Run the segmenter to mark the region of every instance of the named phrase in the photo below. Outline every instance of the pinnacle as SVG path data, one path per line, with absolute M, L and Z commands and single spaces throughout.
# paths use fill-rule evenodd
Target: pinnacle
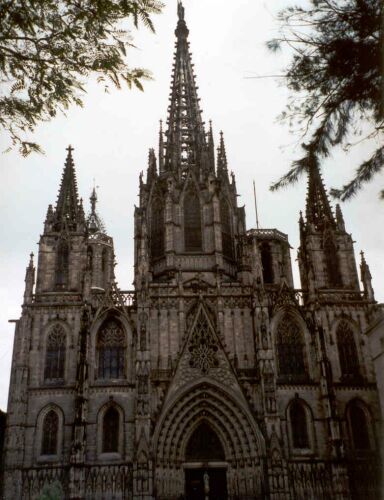
M 218 174 L 223 173 L 227 174 L 228 176 L 228 167 L 226 153 L 224 139 L 223 133 L 224 132 L 220 131 L 220 139 L 219 146 L 217 150 L 218 151 L 217 162 L 217 166 Z
M 34 264 L 33 257 L 34 259 L 34 254 L 35 253 L 31 252 L 30 255 L 29 268 L 33 268 Z

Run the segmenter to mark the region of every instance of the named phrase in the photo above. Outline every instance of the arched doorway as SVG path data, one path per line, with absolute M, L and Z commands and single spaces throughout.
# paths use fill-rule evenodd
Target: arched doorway
M 185 457 L 185 494 L 186 500 L 227 500 L 227 486 L 225 454 L 222 444 L 216 433 L 208 423 L 203 421 L 195 430 L 190 437 L 186 448 Z
M 155 496 L 157 500 L 174 500 L 182 498 L 197 498 L 205 500 L 205 496 L 199 496 L 189 488 L 194 475 L 198 476 L 195 480 L 204 480 L 204 470 L 208 471 L 210 485 L 209 500 L 244 498 L 260 499 L 265 498 L 265 474 L 262 462 L 265 451 L 265 444 L 261 433 L 246 405 L 240 396 L 213 380 L 203 380 L 184 386 L 181 391 L 176 392 L 165 402 L 163 412 L 159 418 L 154 432 L 153 443 L 156 458 L 155 473 Z M 214 496 L 216 485 L 225 485 L 224 494 L 220 497 Z

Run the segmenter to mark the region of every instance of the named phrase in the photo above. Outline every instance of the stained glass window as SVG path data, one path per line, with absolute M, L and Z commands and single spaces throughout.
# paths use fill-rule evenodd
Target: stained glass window
M 125 368 L 125 334 L 120 324 L 115 319 L 109 319 L 103 326 L 98 335 L 97 349 L 98 351 L 98 377 L 102 379 L 113 379 L 124 378 Z
M 41 455 L 56 455 L 57 453 L 58 436 L 59 420 L 57 413 L 53 410 L 50 410 L 45 417 L 43 422 L 42 435 L 42 444 Z
M 233 258 L 234 254 L 233 242 L 231 224 L 230 211 L 229 206 L 226 200 L 222 199 L 221 198 L 220 205 L 221 232 L 222 234 L 222 249 L 225 256 L 229 258 Z
M 277 346 L 278 368 L 280 376 L 293 378 L 305 376 L 306 373 L 304 357 L 304 341 L 302 331 L 300 327 L 291 315 L 286 314 L 278 324 L 276 337 Z
M 66 288 L 68 285 L 69 260 L 69 248 L 68 244 L 65 240 L 61 240 L 58 246 L 57 253 L 56 267 L 55 274 L 55 283 L 58 288 Z
M 118 452 L 119 434 L 119 419 L 120 419 L 118 410 L 112 406 L 104 413 L 103 424 L 103 440 L 102 451 L 105 453 Z
M 291 430 L 293 448 L 304 449 L 309 447 L 309 441 L 307 423 L 306 411 L 302 404 L 298 401 L 294 401 L 290 406 L 289 411 Z
M 340 365 L 341 372 L 343 377 L 353 377 L 359 375 L 359 369 L 358 356 L 353 331 L 347 321 L 341 321 L 338 326 L 336 333 Z
M 190 191 L 185 194 L 184 203 L 184 231 L 185 251 L 189 252 L 200 251 L 202 250 L 202 235 L 201 220 L 200 201 L 196 192 Z
M 59 380 L 64 378 L 65 359 L 66 343 L 66 335 L 62 325 L 55 325 L 47 336 L 46 355 L 44 376 L 45 380 Z
M 151 256 L 154 258 L 162 256 L 164 253 L 164 235 L 165 237 L 164 228 L 164 207 L 162 202 L 159 198 L 155 198 L 152 203 L 151 216 L 150 226 L 151 230 Z

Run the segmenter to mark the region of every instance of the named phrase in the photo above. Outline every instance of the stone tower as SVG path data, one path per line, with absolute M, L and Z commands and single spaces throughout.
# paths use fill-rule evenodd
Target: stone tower
M 96 192 L 92 191 L 90 216 L 85 217 L 77 192 L 71 147 L 69 149 L 56 208 L 49 207 L 40 246 L 36 288 L 32 258 L 27 270 L 23 310 L 16 329 L 6 442 L 4 498 L 36 499 L 46 484 L 56 484 L 65 499 L 272 499 L 378 499 L 378 434 L 380 415 L 375 380 L 364 331 L 375 304 L 368 265 L 363 257 L 361 265 L 363 288 L 360 292 L 351 236 L 347 233 L 339 206 L 333 214 L 317 163 L 308 166 L 308 190 L 305 217 L 300 216 L 299 263 L 302 289 L 294 289 L 288 237 L 276 229 L 246 229 L 244 208 L 238 206 L 235 176 L 229 171 L 222 132 L 215 152 L 213 128 L 203 122 L 191 59 L 184 9 L 179 1 L 175 56 L 167 123 L 160 128 L 158 153 L 150 149 L 146 176 L 140 175 L 139 206 L 135 208 L 135 250 L 134 291 L 120 291 L 114 280 L 113 240 L 106 234 L 96 210 Z

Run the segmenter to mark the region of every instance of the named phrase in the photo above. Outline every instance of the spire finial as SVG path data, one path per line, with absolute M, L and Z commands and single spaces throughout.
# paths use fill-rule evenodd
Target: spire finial
M 185 10 L 181 0 L 178 0 L 177 11 L 178 16 L 179 20 L 184 20 L 185 14 Z
M 91 212 L 92 214 L 96 214 L 96 210 L 97 196 L 95 182 L 90 197 L 91 208 Z
M 30 256 L 29 267 L 32 268 L 34 264 L 33 260 L 34 256 L 34 253 L 32 252 L 31 251 Z

